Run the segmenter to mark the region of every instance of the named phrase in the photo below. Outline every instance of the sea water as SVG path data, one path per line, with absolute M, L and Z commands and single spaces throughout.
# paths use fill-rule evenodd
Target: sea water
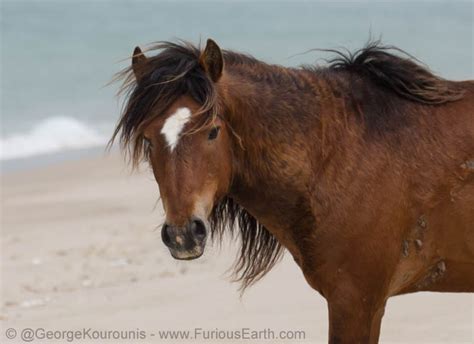
M 314 48 L 360 48 L 370 36 L 377 38 L 381 37 L 385 43 L 399 46 L 426 63 L 434 72 L 451 79 L 472 79 L 474 74 L 473 59 L 473 1 L 346 1 L 342 2 L 300 1 L 98 1 L 82 0 L 70 1 L 1 1 L 1 109 L 0 158 L 3 164 L 20 159 L 38 158 L 46 154 L 57 153 L 56 161 L 71 155 L 74 150 L 95 147 L 103 148 L 119 116 L 121 100 L 115 97 L 119 84 L 107 85 L 115 73 L 127 66 L 134 47 L 160 40 L 184 39 L 197 43 L 211 37 L 223 48 L 246 52 L 268 62 L 291 66 L 312 63 L 324 63 L 323 59 L 329 55 L 316 51 L 300 54 Z

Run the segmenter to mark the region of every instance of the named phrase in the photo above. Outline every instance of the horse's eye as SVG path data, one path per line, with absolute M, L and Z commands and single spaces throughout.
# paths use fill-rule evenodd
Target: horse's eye
M 152 143 L 151 143 L 150 139 L 149 139 L 145 137 L 143 138 L 145 149 L 147 150 L 151 148 L 152 147 Z
M 221 127 L 214 127 L 214 129 L 213 127 L 209 133 L 208 138 L 208 140 L 213 140 L 217 138 L 220 128 Z

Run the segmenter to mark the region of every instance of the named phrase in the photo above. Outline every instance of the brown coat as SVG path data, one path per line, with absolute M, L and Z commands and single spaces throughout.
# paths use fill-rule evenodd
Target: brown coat
M 329 343 L 377 343 L 385 304 L 390 296 L 422 290 L 464 292 L 474 292 L 474 81 L 452 82 L 438 77 L 409 59 L 392 54 L 389 49 L 374 43 L 349 56 L 341 54 L 326 67 L 287 68 L 267 64 L 241 54 L 223 51 L 211 39 L 203 52 L 190 45 L 161 44 L 162 53 L 147 59 L 136 49 L 133 69 L 125 72 L 132 92 L 115 134 L 121 133 L 122 143 L 130 148 L 136 163 L 143 155 L 151 162 L 167 212 L 167 233 L 178 237 L 196 227 L 186 223 L 200 214 L 213 234 L 221 234 L 228 226 L 242 234 L 242 250 L 236 268 L 245 287 L 264 275 L 279 258 L 284 247 L 292 254 L 310 285 L 328 300 L 330 321 Z M 184 105 L 193 111 L 192 119 L 175 151 L 169 150 L 160 132 L 164 121 Z M 213 144 L 208 130 L 218 127 L 221 133 Z M 196 203 L 200 204 L 202 212 L 196 212 Z

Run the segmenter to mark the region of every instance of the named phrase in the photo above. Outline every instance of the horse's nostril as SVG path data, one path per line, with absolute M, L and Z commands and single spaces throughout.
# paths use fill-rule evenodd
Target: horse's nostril
M 169 232 L 170 226 L 166 224 L 164 224 L 162 228 L 161 234 L 162 236 L 162 241 L 163 241 L 165 245 L 169 247 L 171 244 L 171 238 Z
M 207 233 L 206 228 L 202 220 L 193 220 L 191 224 L 191 231 L 194 236 L 201 240 L 203 240 L 206 236 Z

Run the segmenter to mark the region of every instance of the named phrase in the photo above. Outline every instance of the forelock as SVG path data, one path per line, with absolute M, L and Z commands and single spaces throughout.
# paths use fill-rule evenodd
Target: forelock
M 166 110 L 180 97 L 186 95 L 191 97 L 202 108 L 194 116 L 215 114 L 216 97 L 213 83 L 199 63 L 200 48 L 184 41 L 179 44 L 167 42 L 161 42 L 146 51 L 160 51 L 157 55 L 147 58 L 145 65 L 141 68 L 142 72 L 140 80 L 136 81 L 131 66 L 118 74 L 118 78 L 123 80 L 123 86 L 121 92 L 126 95 L 126 101 L 124 105 L 121 117 L 112 137 L 110 144 L 114 141 L 115 137 L 119 136 L 121 145 L 129 154 L 135 166 L 144 156 L 143 133 L 148 124 L 156 118 L 164 115 Z

